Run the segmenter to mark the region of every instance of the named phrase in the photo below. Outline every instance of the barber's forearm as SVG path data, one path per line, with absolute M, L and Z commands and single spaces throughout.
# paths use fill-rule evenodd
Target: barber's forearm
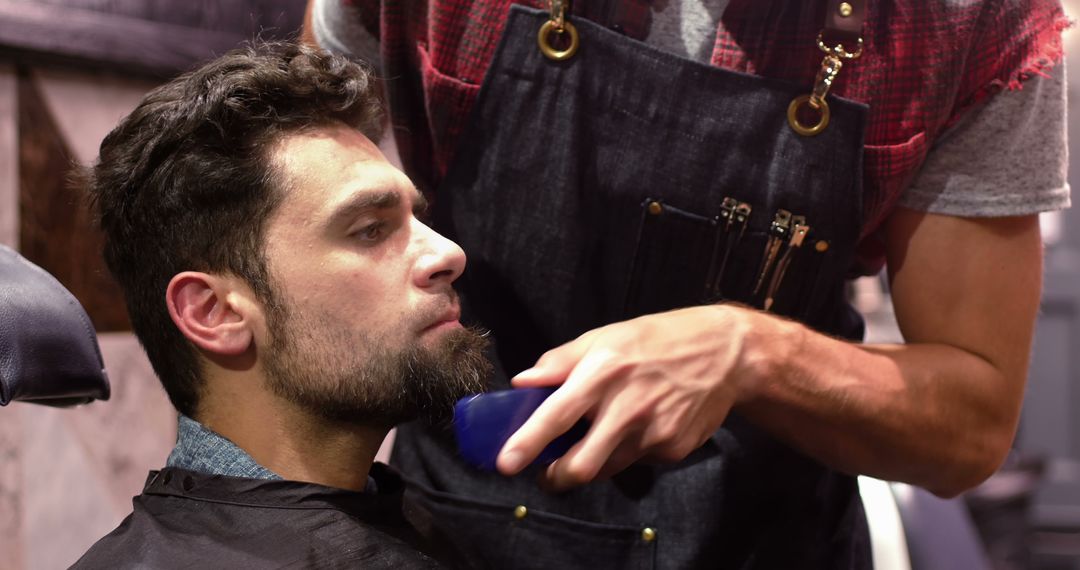
M 313 14 L 315 2 L 317 0 L 308 0 L 305 10 L 304 21 L 300 33 L 300 41 L 311 46 L 320 47 L 314 33 L 313 26 Z
M 821 335 L 797 323 L 784 323 L 780 329 L 793 348 L 781 360 L 759 357 L 766 367 L 752 384 L 750 399 L 738 407 L 739 412 L 800 450 L 841 471 L 912 483 L 941 495 L 954 495 L 982 481 L 996 469 L 1009 449 L 1016 425 L 1024 378 L 1010 378 L 986 360 L 961 349 L 939 344 L 861 346 Z

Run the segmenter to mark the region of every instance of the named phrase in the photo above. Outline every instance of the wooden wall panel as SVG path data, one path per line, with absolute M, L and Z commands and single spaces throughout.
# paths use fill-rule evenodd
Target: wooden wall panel
M 129 324 L 119 288 L 109 275 L 100 256 L 102 239 L 99 231 L 94 228 L 83 195 L 69 183 L 74 159 L 30 74 L 23 69 L 17 74 L 19 153 L 19 251 L 26 257 L 52 274 L 71 291 L 86 309 L 99 332 L 129 330 Z
M 16 78 L 13 66 L 0 62 L 0 244 L 17 249 L 18 229 L 17 128 L 17 109 Z

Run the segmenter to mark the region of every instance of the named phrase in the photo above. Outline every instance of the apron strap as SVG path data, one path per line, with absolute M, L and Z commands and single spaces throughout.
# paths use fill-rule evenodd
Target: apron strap
M 844 42 L 855 42 L 861 37 L 865 14 L 866 0 L 828 0 L 824 28 L 826 37 Z

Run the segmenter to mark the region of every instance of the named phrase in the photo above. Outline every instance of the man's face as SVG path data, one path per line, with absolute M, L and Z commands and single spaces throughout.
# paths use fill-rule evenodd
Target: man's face
M 260 354 L 270 390 L 322 417 L 384 427 L 422 414 L 442 420 L 458 397 L 482 390 L 491 365 L 481 355 L 487 341 L 459 324 L 459 305 L 451 285 L 465 267 L 463 250 L 416 219 L 425 202 L 404 174 L 387 162 L 377 147 L 361 134 L 343 126 L 286 136 L 272 154 L 287 183 L 281 204 L 268 221 L 265 236 L 265 254 L 275 296 L 266 308 L 266 333 Z

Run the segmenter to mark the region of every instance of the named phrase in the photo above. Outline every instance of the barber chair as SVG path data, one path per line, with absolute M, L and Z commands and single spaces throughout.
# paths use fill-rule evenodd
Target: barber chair
M 66 407 L 109 398 L 110 388 L 94 329 L 88 316 L 76 298 L 53 277 L 9 248 L 0 245 L 0 406 L 5 406 L 13 400 L 59 407 Z
M 942 499 L 922 489 L 903 483 L 889 483 L 861 475 L 858 482 L 870 530 L 872 552 L 875 570 L 990 570 L 992 567 L 985 548 L 964 502 L 960 498 Z

